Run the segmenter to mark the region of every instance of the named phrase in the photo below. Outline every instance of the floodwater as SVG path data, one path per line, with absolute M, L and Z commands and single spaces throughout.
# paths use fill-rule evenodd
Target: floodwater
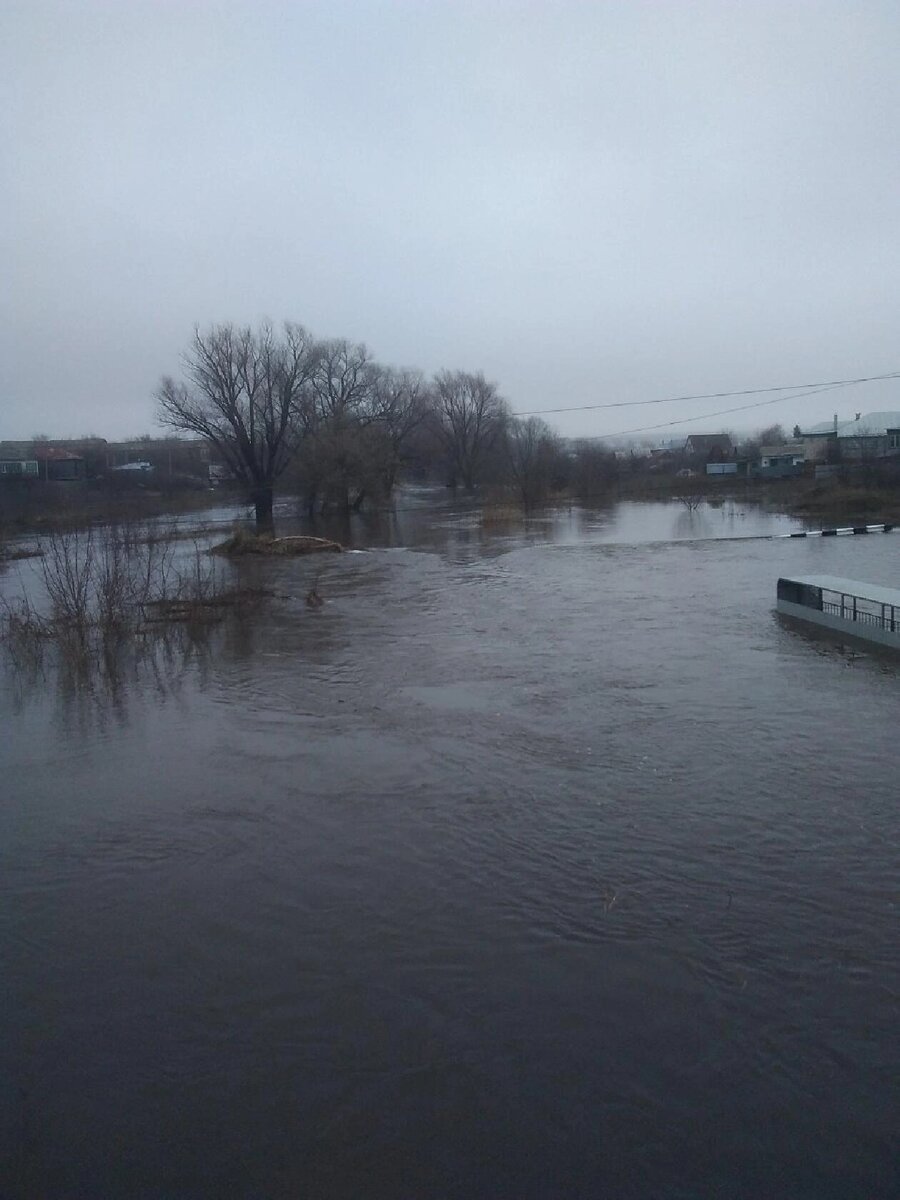
M 391 520 L 358 520 L 342 532 L 367 553 L 241 564 L 240 576 L 278 593 L 256 618 L 221 625 L 207 643 L 87 684 L 56 673 L 3 675 L 0 754 L 0 1197 L 6 1198 L 383 1197 L 398 1200 L 494 1198 L 888 1198 L 899 1194 L 897 881 L 900 661 L 792 628 L 772 612 L 778 574 L 825 572 L 896 585 L 900 577 L 900 535 L 772 541 L 793 522 L 731 505 L 689 513 L 679 505 L 637 505 L 482 526 L 474 515 L 414 493 Z M 0 590 L 27 586 L 32 563 L 0 574 Z M 326 606 L 310 610 L 304 596 L 314 579 Z

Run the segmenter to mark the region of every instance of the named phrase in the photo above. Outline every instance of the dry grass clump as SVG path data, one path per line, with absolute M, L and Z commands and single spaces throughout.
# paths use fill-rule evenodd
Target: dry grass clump
M 848 485 L 840 482 L 830 482 L 813 487 L 792 506 L 794 512 L 810 516 L 832 517 L 843 520 L 860 521 L 878 516 L 887 519 L 895 518 L 900 512 L 900 492 L 896 489 Z
M 188 595 L 168 597 L 150 601 L 145 606 L 144 624 L 179 622 L 206 624 L 215 624 L 222 620 L 227 610 L 236 609 L 244 611 L 275 594 L 272 590 L 261 588 L 241 588 L 228 590 L 205 596 Z
M 524 514 L 522 507 L 507 502 L 485 505 L 482 509 L 480 515 L 480 525 L 487 527 L 501 525 L 506 525 L 523 520 Z
M 249 555 L 278 556 L 301 556 L 321 552 L 340 552 L 344 549 L 339 543 L 322 538 L 301 535 L 284 537 L 252 533 L 242 529 L 236 529 L 230 538 L 213 548 L 212 553 L 230 557 Z

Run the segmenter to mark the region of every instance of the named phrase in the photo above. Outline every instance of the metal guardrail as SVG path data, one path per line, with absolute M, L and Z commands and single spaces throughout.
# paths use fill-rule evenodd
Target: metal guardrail
M 865 624 L 893 633 L 900 632 L 900 616 L 895 609 L 891 609 L 891 615 L 874 613 L 867 610 L 860 609 L 850 605 L 826 601 L 822 600 L 822 611 L 856 623 Z
M 893 623 L 877 614 L 864 611 L 857 611 L 852 618 L 859 623 L 869 624 L 876 627 L 889 629 Z

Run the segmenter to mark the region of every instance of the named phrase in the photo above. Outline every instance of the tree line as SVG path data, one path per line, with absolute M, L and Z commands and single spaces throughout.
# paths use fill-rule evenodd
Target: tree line
M 539 503 L 552 491 L 567 486 L 573 463 L 559 437 L 539 418 L 516 418 L 495 385 L 478 372 L 442 370 L 429 380 L 419 370 L 390 368 L 376 361 L 365 345 L 344 339 L 316 339 L 301 325 L 286 322 L 279 330 L 267 323 L 255 329 L 225 323 L 196 331 L 183 360 L 182 378 L 164 377 L 157 393 L 161 421 L 172 428 L 208 439 L 236 479 L 250 491 L 259 527 L 271 525 L 274 491 L 280 481 L 289 481 L 311 515 L 330 508 L 349 513 L 366 503 L 388 501 L 403 470 L 421 470 L 470 491 L 488 481 L 513 487 L 526 508 Z M 616 457 L 597 446 L 583 452 L 612 469 Z

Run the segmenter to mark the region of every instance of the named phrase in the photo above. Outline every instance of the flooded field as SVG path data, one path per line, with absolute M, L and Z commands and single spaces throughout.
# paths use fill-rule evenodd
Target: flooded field
M 72 678 L 51 661 L 32 671 L 4 668 L 0 752 L 0 1197 L 129 1197 L 507 1198 L 886 1198 L 898 1195 L 898 840 L 900 660 L 797 630 L 772 612 L 779 573 L 833 573 L 896 586 L 900 576 L 900 535 L 773 541 L 795 523 L 729 503 L 717 509 L 650 504 L 489 523 L 424 493 L 409 493 L 395 515 L 321 528 L 365 553 L 239 564 L 235 582 L 276 593 L 258 613 L 129 657 L 116 677 Z M 37 586 L 39 565 L 34 559 L 0 569 L 0 594 Z M 304 600 L 313 581 L 326 604 L 314 610 Z

